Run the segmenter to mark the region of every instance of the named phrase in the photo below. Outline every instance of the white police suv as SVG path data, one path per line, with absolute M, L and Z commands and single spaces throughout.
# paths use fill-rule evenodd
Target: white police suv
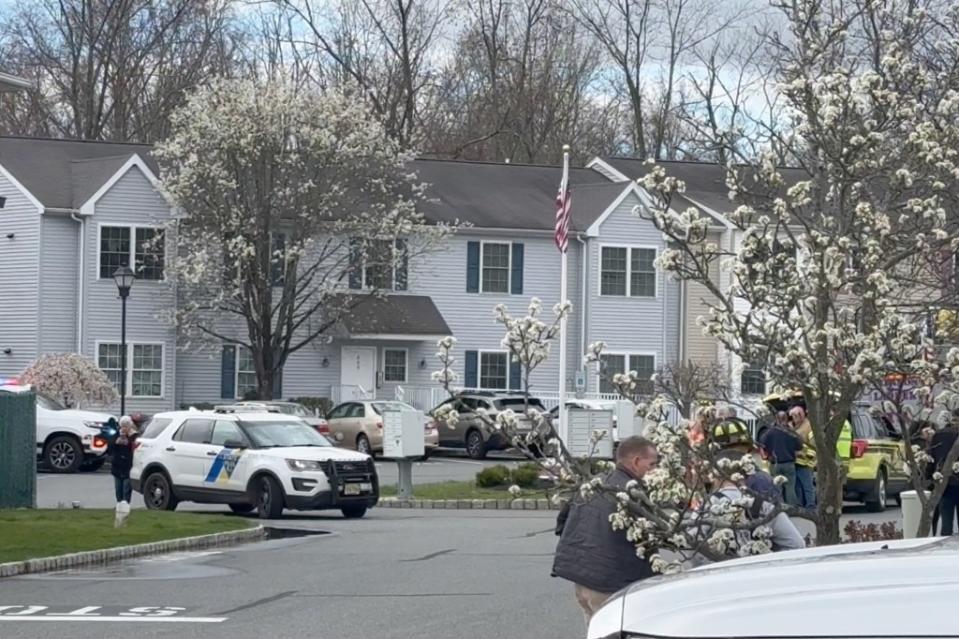
M 378 479 L 373 461 L 368 455 L 335 447 L 325 438 L 297 417 L 283 414 L 226 409 L 214 411 L 181 411 L 156 414 L 145 427 L 135 451 L 131 479 L 134 490 L 143 494 L 146 507 L 151 509 L 174 510 L 180 501 L 227 504 L 236 513 L 256 511 L 261 518 L 278 518 L 285 508 L 301 510 L 338 509 L 348 518 L 362 517 L 379 499 Z

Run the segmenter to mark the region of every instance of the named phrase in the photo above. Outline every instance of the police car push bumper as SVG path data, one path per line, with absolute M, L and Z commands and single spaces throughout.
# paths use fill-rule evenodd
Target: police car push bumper
M 300 510 L 326 509 L 352 505 L 371 507 L 378 503 L 379 493 L 378 477 L 371 459 L 361 461 L 343 461 L 331 460 L 323 462 L 308 462 L 304 460 L 287 460 L 291 470 L 296 471 L 289 477 L 290 485 L 286 491 L 286 505 L 290 508 Z M 317 473 L 298 471 L 300 467 L 317 463 L 323 469 Z

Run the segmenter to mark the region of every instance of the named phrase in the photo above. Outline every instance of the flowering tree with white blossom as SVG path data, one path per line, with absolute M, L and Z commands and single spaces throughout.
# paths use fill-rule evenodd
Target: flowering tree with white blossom
M 646 436 L 656 444 L 660 462 L 641 482 L 632 481 L 625 491 L 611 490 L 603 481 L 612 464 L 596 457 L 597 444 L 611 433 L 595 432 L 587 454 L 575 455 L 558 435 L 551 419 L 528 404 L 524 415 L 507 409 L 491 415 L 482 410 L 475 411 L 487 429 L 498 431 L 530 459 L 536 461 L 552 479 L 557 490 L 553 501 L 588 498 L 598 494 L 617 502 L 618 508 L 610 523 L 636 545 L 637 553 L 648 558 L 657 572 L 679 571 L 688 560 L 721 560 L 732 557 L 769 552 L 772 548 L 770 521 L 784 509 L 780 503 L 752 492 L 743 481 L 759 467 L 753 455 L 722 459 L 717 445 L 691 441 L 686 419 L 673 424 L 664 418 L 670 406 L 663 396 L 642 403 L 636 391 L 637 373 L 620 374 L 613 380 L 622 395 L 636 402 L 637 415 L 647 422 Z M 525 316 L 515 318 L 503 304 L 496 307 L 493 317 L 506 330 L 502 345 L 522 370 L 522 391 L 529 400 L 531 373 L 549 358 L 552 341 L 557 337 L 561 320 L 572 311 L 569 303 L 555 305 L 553 322 L 543 321 L 541 301 L 533 299 Z M 442 366 L 432 377 L 454 397 L 458 393 L 454 337 L 441 339 L 437 356 Z M 454 427 L 465 408 L 447 402 L 432 414 L 437 421 Z M 739 487 L 742 496 L 734 499 L 717 499 L 713 490 L 725 480 Z M 747 515 L 757 498 L 769 505 L 758 517 Z M 602 344 L 591 345 L 590 361 L 596 361 L 603 350 Z
M 93 361 L 73 352 L 65 354 L 43 354 L 29 366 L 20 377 L 22 383 L 34 386 L 37 391 L 60 402 L 67 407 L 77 407 L 81 405 L 91 405 L 106 406 L 118 399 L 118 393 L 108 377 Z
M 930 314 L 955 302 L 945 274 L 959 245 L 954 214 L 959 183 L 959 11 L 955 7 L 932 16 L 920 4 L 864 0 L 836 3 L 823 0 L 775 0 L 788 22 L 789 34 L 768 42 L 776 59 L 779 87 L 792 126 L 777 141 L 797 162 L 794 170 L 777 167 L 772 156 L 748 157 L 722 136 L 714 142 L 727 150 L 726 174 L 730 197 L 738 206 L 728 219 L 740 241 L 734 251 L 708 240 L 706 216 L 699 209 L 673 210 L 674 196 L 683 192 L 684 184 L 653 164 L 640 182 L 656 202 L 636 212 L 653 222 L 675 245 L 658 258 L 658 266 L 682 279 L 697 281 L 711 292 L 709 315 L 703 318 L 704 330 L 745 361 L 762 363 L 775 387 L 802 391 L 813 427 L 817 452 L 818 543 L 839 543 L 844 470 L 836 449 L 843 423 L 866 388 L 882 381 L 891 370 L 890 350 L 897 341 L 917 345 L 907 367 L 918 372 L 939 355 L 921 347 L 921 328 Z M 723 285 L 715 283 L 708 275 L 718 262 L 730 276 Z
M 172 117 L 172 135 L 156 147 L 163 190 L 181 211 L 169 230 L 177 247 L 165 270 L 178 285 L 179 301 L 173 318 L 188 344 L 236 344 L 250 350 L 256 375 L 258 398 L 271 399 L 276 377 L 290 356 L 326 333 L 363 300 L 394 290 L 405 290 L 409 265 L 419 256 L 434 249 L 449 230 L 445 225 L 429 224 L 416 208 L 424 199 L 424 188 L 409 165 L 414 156 L 394 142 L 357 99 L 331 90 L 321 93 L 299 92 L 281 81 L 219 80 L 197 90 Z
M 959 472 L 959 439 L 941 455 L 941 468 L 935 466 L 930 447 L 935 427 L 954 420 L 959 408 L 959 348 L 951 348 L 942 356 L 937 356 L 934 341 L 922 333 L 922 327 L 905 325 L 899 333 L 877 349 L 885 374 L 885 378 L 870 377 L 867 387 L 877 401 L 872 408 L 873 416 L 897 432 L 903 439 L 903 452 L 913 488 L 921 507 L 920 519 L 915 534 L 921 538 L 932 533 L 933 516 L 952 476 Z

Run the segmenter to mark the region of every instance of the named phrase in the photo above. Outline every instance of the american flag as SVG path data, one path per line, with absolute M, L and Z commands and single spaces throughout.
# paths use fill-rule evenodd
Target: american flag
M 567 252 L 571 212 L 571 193 L 568 187 L 566 176 L 563 177 L 556 199 L 557 209 L 555 219 L 555 226 L 554 237 L 557 247 L 561 253 Z

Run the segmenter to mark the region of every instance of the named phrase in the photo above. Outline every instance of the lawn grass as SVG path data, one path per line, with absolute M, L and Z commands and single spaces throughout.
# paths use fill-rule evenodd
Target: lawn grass
M 447 481 L 435 483 L 419 484 L 413 486 L 413 497 L 417 499 L 438 500 L 465 499 L 497 499 L 502 500 L 518 498 L 547 498 L 549 494 L 544 490 L 525 489 L 517 496 L 513 496 L 508 492 L 507 487 L 499 488 L 478 488 L 473 481 Z M 392 485 L 381 486 L 381 496 L 392 497 L 396 495 L 396 487 Z
M 131 513 L 124 528 L 114 529 L 114 510 L 38 510 L 0 510 L 0 563 L 136 544 L 244 529 L 251 525 L 247 520 L 215 514 L 205 514 L 136 510 Z

